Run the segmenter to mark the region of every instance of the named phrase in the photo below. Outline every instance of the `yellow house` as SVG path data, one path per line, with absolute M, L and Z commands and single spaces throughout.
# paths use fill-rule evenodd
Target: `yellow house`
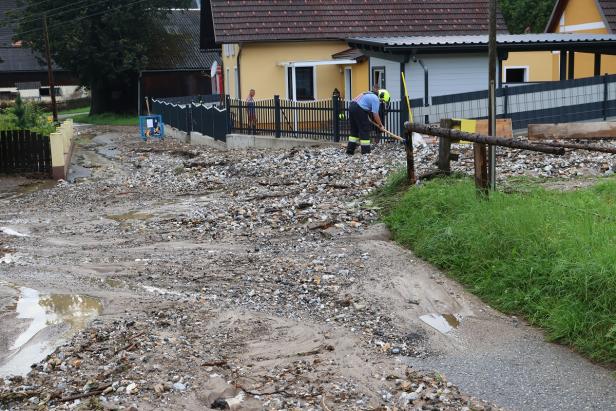
M 222 46 L 223 77 L 225 93 L 232 97 L 245 99 L 251 89 L 255 89 L 258 98 L 271 98 L 277 94 L 283 99 L 305 101 L 330 99 L 337 89 L 343 99 L 351 99 L 356 94 L 369 89 L 369 63 L 367 57 L 349 48 L 345 41 L 316 41 L 309 41 L 229 43 Z
M 206 33 L 205 43 L 222 45 L 222 68 L 224 93 L 234 98 L 246 99 L 251 89 L 256 90 L 256 99 L 270 99 L 276 94 L 282 99 L 305 101 L 330 99 L 336 89 L 343 99 L 350 100 L 362 92 L 384 86 L 400 91 L 399 66 L 385 74 L 385 68 L 378 66 L 371 67 L 370 59 L 347 45 L 346 38 L 384 36 L 486 34 L 488 0 L 479 0 L 468 7 L 452 7 L 448 0 L 435 0 L 428 5 L 424 2 L 401 0 L 363 0 L 359 2 L 332 0 L 309 1 L 305 0 L 245 0 L 241 1 L 215 0 L 202 0 L 202 34 Z M 499 30 L 505 29 L 504 21 L 499 14 Z M 400 99 L 399 92 L 392 98 Z M 208 28 L 211 23 L 211 35 Z
M 553 81 L 568 79 L 589 77 L 597 75 L 616 73 L 616 56 L 596 53 L 566 51 L 538 52 L 523 52 L 509 53 L 508 59 L 503 61 L 502 82 L 509 83 Z M 545 30 L 546 33 L 599 34 L 612 34 L 616 25 L 616 1 L 600 0 L 557 0 Z

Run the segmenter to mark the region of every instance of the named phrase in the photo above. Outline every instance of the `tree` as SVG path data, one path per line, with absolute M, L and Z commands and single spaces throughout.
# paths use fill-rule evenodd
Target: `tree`
M 509 30 L 513 34 L 524 33 L 528 28 L 530 32 L 537 33 L 543 32 L 550 16 L 556 0 L 501 0 L 501 10 Z
M 73 73 L 79 80 L 82 86 L 89 88 L 92 97 L 91 114 L 134 111 L 136 107 L 136 91 L 139 72 L 147 67 L 149 61 L 166 53 L 182 52 L 174 48 L 174 38 L 164 30 L 164 20 L 171 8 L 187 8 L 190 0 L 19 0 L 17 9 L 11 13 L 17 24 L 15 37 L 36 51 L 43 53 L 42 19 L 47 15 L 52 59 L 63 68 Z

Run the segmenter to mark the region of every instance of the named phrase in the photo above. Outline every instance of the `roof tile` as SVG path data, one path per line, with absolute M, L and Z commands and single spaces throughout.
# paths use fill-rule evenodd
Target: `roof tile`
M 321 0 L 317 1 L 305 0 L 215 0 L 211 2 L 216 39 L 218 43 L 262 41 L 316 39 L 342 39 L 358 36 L 390 36 L 440 34 L 477 34 L 486 33 L 488 28 L 488 0 Z M 506 32 L 506 26 L 499 11 L 498 20 L 499 32 Z M 260 30 L 264 25 L 272 30 Z

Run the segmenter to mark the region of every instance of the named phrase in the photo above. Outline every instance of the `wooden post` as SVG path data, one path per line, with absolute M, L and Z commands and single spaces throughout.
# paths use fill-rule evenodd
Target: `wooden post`
M 448 138 L 444 138 L 440 137 L 439 140 L 438 168 L 438 170 L 448 175 L 451 173 L 451 168 L 450 164 L 451 156 L 451 140 Z M 449 129 L 453 128 L 453 123 L 451 119 L 440 119 L 440 127 Z
M 407 165 L 407 181 L 409 185 L 415 185 L 416 181 L 414 162 L 414 156 L 412 138 L 412 132 L 405 126 L 405 146 Z
M 568 52 L 568 74 L 567 78 L 570 79 L 574 79 L 575 75 L 575 50 L 574 52 L 573 50 Z
M 488 189 L 489 185 L 488 176 L 487 146 L 484 144 L 474 143 L 474 159 L 475 181 L 476 188 L 479 194 L 488 195 Z
M 601 74 L 601 53 L 595 53 L 594 56 L 594 76 L 600 76 Z
M 50 49 L 48 31 L 47 20 L 47 16 L 45 13 L 43 16 L 44 39 L 45 43 L 47 65 L 48 69 L 48 81 L 50 90 L 50 94 L 52 106 L 52 112 L 54 124 L 58 122 L 58 115 L 56 102 L 55 91 L 55 84 L 52 65 Z
M 563 50 L 560 50 L 560 65 L 559 69 L 560 75 L 560 81 L 562 81 L 566 80 L 567 66 L 567 51 Z
M 488 134 L 492 136 L 496 136 L 496 78 L 497 48 L 496 19 L 497 9 L 496 0 L 490 0 L 489 5 L 489 42 L 488 46 L 489 70 L 488 95 Z M 491 189 L 495 190 L 496 184 L 496 147 L 493 145 L 489 145 L 489 178 Z

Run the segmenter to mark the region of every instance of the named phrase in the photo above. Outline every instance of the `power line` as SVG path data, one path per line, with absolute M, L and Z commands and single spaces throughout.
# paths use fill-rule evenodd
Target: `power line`
M 131 6 L 149 0 L 137 0 L 132 2 L 118 6 L 118 7 L 107 9 L 102 11 L 79 17 L 72 19 L 70 23 L 83 20 L 89 18 L 102 15 L 116 11 L 121 9 L 125 7 Z M 22 35 L 42 31 L 41 27 L 29 30 L 17 34 Z M 66 22 L 62 22 L 54 25 L 49 25 L 49 29 L 53 29 L 53 28 L 62 26 L 66 24 Z
M 37 21 L 41 19 L 45 14 L 49 17 L 51 17 L 63 14 L 69 11 L 74 11 L 70 8 L 80 5 L 84 3 L 92 3 L 86 6 L 90 6 L 96 4 L 99 0 L 79 0 L 79 1 L 54 8 L 49 9 L 45 11 L 36 12 L 31 15 L 19 18 L 14 19 L 14 22 L 24 24 L 22 23 L 33 21 Z M 67 8 L 69 10 L 59 11 Z M 28 7 L 29 6 L 24 6 L 24 9 Z

